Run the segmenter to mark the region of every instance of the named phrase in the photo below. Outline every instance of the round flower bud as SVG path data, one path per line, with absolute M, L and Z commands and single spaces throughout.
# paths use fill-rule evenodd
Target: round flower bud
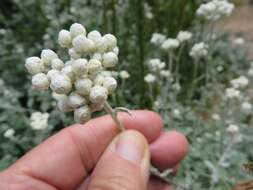
M 75 79 L 75 74 L 72 69 L 72 64 L 70 65 L 66 65 L 61 71 L 62 74 L 68 76 L 71 80 L 72 81 L 76 80 Z
M 101 63 L 102 61 L 102 54 L 100 53 L 94 53 L 92 57 L 92 59 L 96 59 L 100 61 Z
M 107 34 L 103 36 L 106 40 L 107 46 L 108 49 L 106 50 L 113 50 L 117 45 L 117 40 L 115 36 L 111 34 Z
M 101 74 L 100 74 L 96 76 L 94 80 L 94 84 L 97 85 L 101 85 L 102 87 L 103 83 L 104 79 L 105 81 L 105 76 Z
M 91 40 L 87 38 L 85 40 L 85 44 L 83 48 L 83 51 L 86 53 L 90 53 L 94 51 L 95 49 L 95 43 Z
M 120 48 L 116 47 L 112 50 L 113 52 L 114 53 L 117 55 L 119 54 L 119 49 Z
M 116 54 L 112 52 L 108 52 L 108 53 L 103 54 L 103 61 L 102 63 L 105 68 L 109 68 L 113 67 L 117 64 L 118 60 L 118 58 Z
M 68 53 L 72 59 L 75 59 L 73 60 L 81 58 L 81 55 L 76 52 L 74 48 L 70 48 L 68 51 Z
M 56 70 L 61 70 L 64 66 L 64 64 L 62 60 L 58 58 L 54 59 L 52 61 L 52 68 Z
M 70 28 L 70 33 L 72 38 L 74 38 L 79 35 L 86 35 L 86 30 L 83 25 L 82 25 L 78 23 L 75 23 L 71 25 Z
M 95 42 L 95 45 L 97 52 L 103 53 L 106 52 L 108 47 L 107 46 L 107 41 L 104 37 L 100 37 L 102 38 L 98 38 Z
M 74 50 L 78 53 L 83 53 L 86 45 L 87 44 L 86 41 L 87 38 L 83 35 L 79 35 L 77 36 L 73 39 L 72 43 Z
M 76 93 L 74 93 L 74 92 L 70 94 L 68 100 L 69 98 L 69 105 L 73 108 L 77 108 L 85 104 L 86 104 L 86 102 L 85 98 Z
M 69 112 L 73 111 L 73 108 L 69 105 L 69 101 L 67 96 L 66 95 L 62 95 L 64 96 L 60 97 L 57 103 L 57 105 L 58 109 L 62 112 Z
M 58 94 L 66 94 L 70 92 L 72 87 L 72 84 L 70 78 L 68 76 L 61 74 L 57 74 L 59 75 L 55 75 L 51 80 L 50 88 L 55 92 Z
M 128 72 L 124 70 L 122 71 L 120 71 L 119 76 L 120 74 L 120 78 L 124 80 L 129 78 L 130 76 Z
M 89 106 L 91 110 L 91 112 L 94 112 L 102 110 L 104 107 L 104 102 L 96 104 L 95 103 L 91 103 Z
M 102 69 L 102 65 L 100 61 L 96 59 L 90 59 L 87 66 L 89 74 L 93 74 L 96 73 Z
M 72 69 L 75 74 L 79 76 L 85 74 L 87 74 L 87 65 L 88 63 L 86 59 L 78 59 L 74 61 L 72 65 Z
M 89 95 L 93 84 L 91 80 L 86 78 L 84 79 L 78 79 L 75 83 L 75 87 L 78 94 L 83 95 Z
M 46 50 L 42 50 L 41 54 L 41 58 L 45 65 L 49 66 L 50 65 L 52 60 L 58 58 L 58 55 L 53 51 L 49 49 L 44 49 Z
M 107 89 L 101 86 L 97 85 L 93 87 L 91 88 L 93 89 L 91 89 L 89 98 L 92 103 L 97 104 L 103 103 L 107 100 L 108 94 L 108 93 Z
M 45 69 L 44 65 L 42 61 L 39 57 L 30 57 L 26 59 L 26 61 L 25 66 L 29 73 L 33 75 L 35 74 L 42 73 Z
M 90 32 L 89 32 L 87 36 L 87 38 L 93 41 L 94 42 L 98 39 L 102 37 L 99 31 L 95 30 L 94 30 Z
M 48 79 L 51 81 L 52 78 L 56 75 L 60 74 L 60 71 L 58 70 L 52 69 L 48 71 L 47 74 Z
M 85 106 L 81 107 L 75 110 L 74 113 L 74 118 L 75 122 L 82 124 L 88 121 L 89 119 L 90 121 L 91 115 L 91 111 L 89 107 L 88 106 Z
M 61 47 L 70 47 L 71 43 L 71 35 L 69 31 L 65 30 L 61 30 L 59 33 L 58 38 L 58 43 L 59 43 Z
M 110 94 L 116 89 L 117 85 L 117 81 L 112 77 L 105 77 L 103 81 L 103 87 L 105 87 L 108 91 Z
M 48 89 L 49 85 L 49 81 L 47 77 L 44 73 L 39 73 L 35 75 L 32 78 L 32 85 L 34 89 L 40 91 L 44 91 Z

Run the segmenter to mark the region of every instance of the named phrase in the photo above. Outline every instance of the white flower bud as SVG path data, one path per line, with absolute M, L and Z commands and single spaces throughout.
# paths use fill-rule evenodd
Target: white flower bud
M 117 55 L 119 55 L 119 49 L 120 48 L 116 47 L 111 51 Z
M 61 74 L 57 74 L 59 75 L 55 75 L 51 80 L 50 88 L 55 92 L 58 94 L 66 94 L 70 92 L 72 87 L 72 84 L 70 78 L 68 76 Z
M 78 76 L 82 75 L 87 74 L 88 71 L 87 66 L 88 63 L 86 59 L 78 59 L 74 61 L 72 65 L 72 69 L 74 73 Z
M 108 94 L 108 93 L 107 89 L 101 86 L 97 85 L 93 87 L 91 88 L 93 89 L 91 89 L 89 98 L 91 102 L 96 104 L 103 103 L 107 100 Z
M 62 74 L 68 76 L 71 80 L 72 81 L 76 80 L 75 79 L 75 74 L 72 69 L 72 65 L 73 63 L 69 65 L 66 65 L 61 71 Z
M 74 50 L 78 53 L 83 53 L 85 48 L 86 43 L 86 39 L 88 39 L 83 35 L 79 35 L 77 36 L 73 39 L 72 44 L 74 48 Z
M 128 79 L 130 76 L 128 72 L 124 70 L 122 72 L 121 70 L 119 74 L 121 79 Z
M 73 94 L 72 92 L 69 96 L 69 105 L 73 108 L 77 108 L 87 103 L 84 97 L 79 95 L 79 94 L 73 92 Z
M 56 70 L 61 70 L 64 66 L 64 64 L 62 60 L 58 58 L 54 59 L 52 61 L 52 68 Z
M 32 78 L 32 85 L 34 89 L 40 91 L 44 91 L 48 89 L 49 85 L 49 81 L 47 77 L 44 73 L 39 73 L 35 75 Z
M 42 61 L 39 57 L 30 57 L 26 59 L 26 61 L 25 66 L 29 73 L 33 75 L 39 73 L 43 72 L 45 69 L 44 65 Z
M 71 25 L 70 28 L 70 33 L 72 38 L 74 38 L 79 35 L 86 35 L 86 30 L 83 25 L 82 25 L 78 23 L 75 23 Z
M 106 41 L 107 45 L 107 50 L 114 50 L 112 49 L 116 48 L 117 44 L 117 40 L 115 36 L 111 34 L 107 34 L 103 36 L 106 40 L 107 42 Z
M 103 83 L 103 82 L 105 78 L 105 76 L 101 74 L 100 74 L 96 76 L 94 80 L 93 80 L 95 85 L 101 85 L 102 87 Z
M 78 94 L 83 95 L 89 95 L 93 84 L 91 80 L 86 78 L 84 79 L 78 79 L 75 83 L 75 87 Z
M 15 132 L 15 130 L 11 128 L 7 130 L 6 130 L 3 135 L 5 138 L 12 138 L 14 136 Z
M 101 63 L 102 61 L 102 54 L 100 53 L 94 53 L 92 57 L 92 59 L 96 59 L 100 61 Z
M 227 133 L 228 132 L 234 135 L 235 133 L 236 135 L 239 131 L 239 127 L 237 125 L 231 124 L 227 127 L 226 131 L 227 129 Z
M 69 54 L 71 58 L 75 60 L 76 59 L 82 58 L 81 57 L 81 55 L 76 52 L 74 48 L 70 48 L 68 51 Z
M 103 81 L 103 87 L 105 87 L 108 91 L 110 94 L 116 89 L 117 85 L 117 81 L 112 77 L 105 77 Z
M 94 112 L 102 110 L 104 107 L 104 102 L 100 103 L 96 103 L 98 104 L 93 103 L 92 102 L 89 106 L 92 112 Z
M 51 81 L 52 78 L 56 75 L 60 74 L 60 71 L 58 70 L 52 69 L 48 71 L 47 74 L 48 79 Z
M 94 42 L 98 39 L 102 37 L 99 31 L 94 30 L 90 32 L 89 32 L 87 36 L 87 38 L 93 41 Z
M 91 115 L 91 111 L 89 107 L 88 106 L 85 106 L 81 107 L 75 110 L 74 113 L 74 120 L 78 123 L 82 124 L 88 121 L 89 119 L 90 121 Z
M 52 60 L 58 58 L 58 55 L 53 51 L 49 49 L 44 49 L 46 50 L 42 50 L 41 54 L 41 58 L 45 65 L 49 66 L 50 65 Z
M 100 61 L 96 59 L 90 59 L 87 66 L 89 74 L 93 74 L 96 73 L 102 69 L 102 65 Z
M 95 45 L 97 52 L 102 53 L 106 52 L 108 47 L 107 45 L 107 41 L 104 37 L 100 37 L 102 38 L 98 38 L 95 42 Z
M 59 33 L 58 38 L 58 44 L 59 42 L 60 46 L 65 47 L 70 47 L 71 43 L 71 35 L 69 31 L 65 30 L 61 30 Z
M 66 95 L 62 95 L 62 97 L 60 97 L 57 103 L 57 105 L 58 109 L 62 112 L 69 112 L 73 111 L 73 109 L 69 104 L 69 100 L 67 96 Z
M 103 61 L 102 63 L 105 68 L 109 68 L 113 67 L 117 64 L 118 60 L 118 58 L 116 54 L 112 52 L 108 52 L 108 53 L 103 54 Z

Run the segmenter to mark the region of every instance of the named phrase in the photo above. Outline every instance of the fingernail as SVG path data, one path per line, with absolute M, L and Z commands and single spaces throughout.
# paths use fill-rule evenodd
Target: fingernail
M 123 158 L 127 160 L 135 163 L 140 164 L 144 156 L 145 149 L 146 145 L 145 139 L 139 133 L 132 131 L 127 131 L 125 132 L 124 132 L 120 135 L 116 145 L 116 153 Z

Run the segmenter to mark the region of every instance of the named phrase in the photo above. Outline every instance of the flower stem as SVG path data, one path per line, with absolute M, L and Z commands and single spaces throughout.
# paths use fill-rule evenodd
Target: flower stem
M 125 129 L 117 116 L 117 110 L 112 108 L 108 102 L 106 100 L 104 107 L 105 111 L 110 115 L 116 124 L 116 125 L 121 132 L 125 130 Z M 164 174 L 158 170 L 158 169 L 151 165 L 150 168 L 150 173 L 154 176 L 166 183 L 171 184 L 177 186 L 179 185 L 177 184 L 176 184 L 172 181 L 166 176 L 162 175 Z

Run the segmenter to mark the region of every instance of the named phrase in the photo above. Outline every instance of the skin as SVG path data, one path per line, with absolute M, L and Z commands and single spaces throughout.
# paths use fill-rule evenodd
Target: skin
M 149 167 L 151 159 L 153 165 L 161 169 L 174 168 L 176 173 L 179 162 L 183 159 L 187 152 L 188 148 L 188 143 L 185 137 L 176 131 L 162 132 L 163 122 L 159 115 L 153 112 L 137 110 L 138 111 L 131 111 L 131 116 L 125 113 L 120 113 L 119 118 L 127 130 L 119 134 L 119 132 L 110 116 L 105 116 L 94 119 L 83 125 L 75 125 L 65 128 L 42 143 L 29 152 L 7 169 L 0 173 L 0 189 L 3 190 L 61 190 L 127 190 L 171 190 L 171 187 L 152 177 L 149 177 Z

